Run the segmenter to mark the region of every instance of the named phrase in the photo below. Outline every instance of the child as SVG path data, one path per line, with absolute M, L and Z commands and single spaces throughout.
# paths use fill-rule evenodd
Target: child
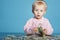
M 53 33 L 53 29 L 48 19 L 43 17 L 44 14 L 46 13 L 47 5 L 45 2 L 46 1 L 37 1 L 33 3 L 32 7 L 32 11 L 34 15 L 34 17 L 28 20 L 25 26 L 24 25 L 24 30 L 26 34 L 34 34 L 34 32 L 38 33 L 38 27 L 40 26 L 45 34 L 46 35 L 51 35 Z

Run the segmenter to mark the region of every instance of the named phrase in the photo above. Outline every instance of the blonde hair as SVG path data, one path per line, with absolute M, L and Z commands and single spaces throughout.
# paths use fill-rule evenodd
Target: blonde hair
M 34 9 L 36 5 L 40 6 L 38 5 L 44 5 L 47 10 L 47 3 L 44 1 L 38 0 L 36 1 L 32 4 L 32 11 L 34 14 Z

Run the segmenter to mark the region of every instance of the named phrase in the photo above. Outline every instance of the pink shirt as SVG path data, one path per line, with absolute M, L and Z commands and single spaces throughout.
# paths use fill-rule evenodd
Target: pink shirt
M 30 32 L 30 28 L 31 29 L 34 27 L 38 27 L 39 24 L 43 29 L 47 29 L 47 33 L 45 34 L 50 35 L 53 33 L 53 29 L 48 19 L 47 19 L 43 17 L 39 20 L 38 20 L 35 18 L 33 18 L 29 19 L 24 27 L 24 31 L 28 34 Z

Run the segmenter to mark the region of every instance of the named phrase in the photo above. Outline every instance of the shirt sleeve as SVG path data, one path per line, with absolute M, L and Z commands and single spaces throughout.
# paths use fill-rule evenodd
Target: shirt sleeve
M 28 20 L 24 27 L 24 31 L 27 35 L 28 34 L 32 32 L 31 29 L 32 21 L 30 20 Z
M 47 33 L 45 34 L 50 35 L 53 33 L 53 29 L 48 19 L 47 19 L 45 23 L 46 25 Z

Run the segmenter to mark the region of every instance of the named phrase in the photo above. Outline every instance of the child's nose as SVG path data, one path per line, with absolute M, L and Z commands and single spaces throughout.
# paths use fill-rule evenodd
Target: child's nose
M 38 14 L 40 14 L 40 11 L 38 11 Z

